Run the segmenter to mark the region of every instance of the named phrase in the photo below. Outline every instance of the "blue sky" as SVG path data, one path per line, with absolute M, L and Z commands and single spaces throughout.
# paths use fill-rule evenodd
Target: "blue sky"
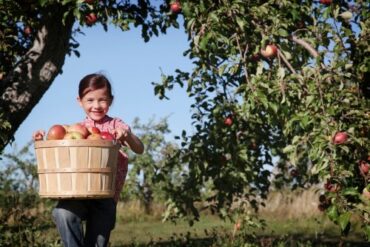
M 179 135 L 183 129 L 191 133 L 191 117 L 190 108 L 191 100 L 184 89 L 176 88 L 169 93 L 170 100 L 160 100 L 154 94 L 153 81 L 160 82 L 162 70 L 165 74 L 173 74 L 176 68 L 191 72 L 192 65 L 191 61 L 182 55 L 188 46 L 187 36 L 182 29 L 171 29 L 165 34 L 153 38 L 146 44 L 141 37 L 140 29 L 133 29 L 124 33 L 111 25 L 106 33 L 100 25 L 83 29 L 85 35 L 79 34 L 75 37 L 80 44 L 79 51 L 81 55 L 78 59 L 75 55 L 67 57 L 63 69 L 63 73 L 57 76 L 52 85 L 19 128 L 15 135 L 15 141 L 12 146 L 7 146 L 4 152 L 10 152 L 16 144 L 17 149 L 23 147 L 31 138 L 33 131 L 40 129 L 46 130 L 54 124 L 71 124 L 81 120 L 86 116 L 76 101 L 78 84 L 81 78 L 87 74 L 97 72 L 103 72 L 111 81 L 115 98 L 109 113 L 110 116 L 120 117 L 130 125 L 136 116 L 144 123 L 153 117 L 157 120 L 163 117 L 169 116 L 168 120 L 169 126 L 172 132 L 168 138 L 175 135 Z

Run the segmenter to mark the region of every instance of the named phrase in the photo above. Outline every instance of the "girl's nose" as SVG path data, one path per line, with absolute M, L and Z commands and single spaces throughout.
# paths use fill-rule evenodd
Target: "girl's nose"
M 96 108 L 100 108 L 100 105 L 98 101 L 94 101 L 93 103 L 93 107 Z

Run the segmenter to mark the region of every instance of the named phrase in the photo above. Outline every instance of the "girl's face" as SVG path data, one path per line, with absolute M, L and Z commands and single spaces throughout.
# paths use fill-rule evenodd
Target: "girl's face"
M 93 120 L 95 121 L 99 121 L 100 120 L 107 115 L 110 106 L 112 102 L 112 100 L 109 95 L 105 87 L 100 89 L 97 89 L 89 92 L 86 94 L 81 98 L 78 97 L 77 99 L 80 105 L 84 110 L 87 116 Z

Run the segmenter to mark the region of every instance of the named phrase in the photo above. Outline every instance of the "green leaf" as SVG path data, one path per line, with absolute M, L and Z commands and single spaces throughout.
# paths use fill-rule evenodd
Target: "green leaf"
M 338 222 L 340 226 L 342 231 L 346 230 L 346 229 L 351 217 L 351 213 L 350 212 L 346 212 L 342 214 L 338 217 Z
M 207 33 L 204 37 L 202 37 L 200 41 L 199 46 L 200 49 L 205 51 L 209 40 L 211 36 L 211 33 Z
M 294 145 L 289 145 L 287 146 L 283 149 L 284 154 L 285 153 L 289 153 L 295 150 L 296 148 L 296 146 Z
M 364 231 L 366 235 L 367 241 L 370 241 L 370 225 L 365 225 L 363 231 Z
M 330 206 L 327 210 L 327 212 L 326 212 L 329 219 L 334 222 L 337 222 L 338 218 L 338 210 L 336 205 L 334 205 Z
M 222 76 L 227 66 L 227 64 L 225 64 L 221 65 L 218 69 L 218 75 L 221 76 Z
M 236 17 L 236 21 L 241 30 L 244 30 L 245 23 L 240 17 Z
M 278 31 L 278 33 L 280 36 L 285 37 L 289 36 L 289 32 L 288 34 L 287 30 L 280 28 Z
M 350 187 L 352 188 L 347 188 L 343 190 L 342 194 L 348 196 L 355 196 L 359 194 L 358 192 L 358 188 L 356 187 L 357 188 Z
M 215 22 L 219 22 L 219 19 L 217 15 L 213 12 L 211 12 L 208 17 L 213 21 Z

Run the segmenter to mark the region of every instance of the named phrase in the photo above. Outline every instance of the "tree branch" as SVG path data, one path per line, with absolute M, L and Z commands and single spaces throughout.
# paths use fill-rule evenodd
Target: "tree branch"
M 19 62 L 14 69 L 2 82 L 0 93 L 0 105 L 4 114 L 11 125 L 11 130 L 1 130 L 1 136 L 5 137 L 5 143 L 0 142 L 0 150 L 2 150 L 12 138 L 20 125 L 26 118 L 34 107 L 39 101 L 50 86 L 56 76 L 59 74 L 64 63 L 65 57 L 70 49 L 70 42 L 74 20 L 74 16 L 70 14 L 63 23 L 63 16 L 65 9 L 59 5 L 52 5 L 45 15 L 44 25 L 38 31 L 31 48 Z
M 305 40 L 297 38 L 295 35 L 292 35 L 291 38 L 291 40 L 305 48 L 314 58 L 317 58 L 319 55 L 315 48 L 314 48 L 308 43 Z M 325 68 L 325 64 L 323 63 L 321 63 L 321 67 L 324 68 Z
M 282 59 L 285 64 L 293 74 L 296 74 L 296 71 L 295 70 L 289 62 L 284 55 L 280 50 L 279 48 L 278 50 L 278 56 Z
M 319 53 L 308 43 L 304 40 L 300 39 L 293 35 L 291 36 L 291 40 L 305 48 L 311 55 L 315 58 L 319 56 Z

